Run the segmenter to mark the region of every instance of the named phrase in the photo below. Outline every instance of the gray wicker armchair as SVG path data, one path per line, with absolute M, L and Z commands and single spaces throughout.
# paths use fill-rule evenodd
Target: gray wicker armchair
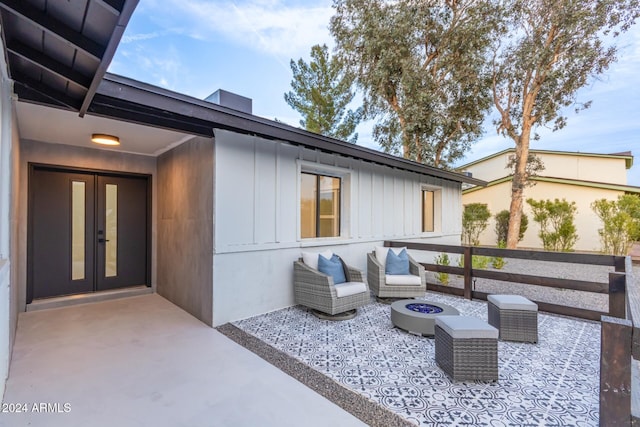
M 385 267 L 378 261 L 375 251 L 367 254 L 367 276 L 369 285 L 376 296 L 382 298 L 398 298 L 405 297 L 409 298 L 413 297 L 424 296 L 426 292 L 426 273 L 424 268 L 409 256 L 409 270 L 412 276 L 418 276 L 408 278 L 407 283 L 402 283 L 402 278 L 399 276 L 393 276 L 393 280 L 387 280 L 389 279 L 385 273 Z
M 301 258 L 294 262 L 294 296 L 296 304 L 299 304 L 329 315 L 334 315 L 358 308 L 370 303 L 370 291 L 364 279 L 363 271 L 347 266 L 349 275 L 351 282 L 361 282 L 366 290 L 350 295 L 339 297 L 338 292 L 331 276 L 322 273 L 306 265 Z M 346 284 L 339 284 L 338 287 Z

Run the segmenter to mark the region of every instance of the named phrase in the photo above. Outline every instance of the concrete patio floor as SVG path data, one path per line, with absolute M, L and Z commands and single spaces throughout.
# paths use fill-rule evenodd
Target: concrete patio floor
M 26 405 L 27 413 L 0 413 L 0 426 L 93 426 L 324 426 L 364 426 L 361 421 L 260 358 L 156 294 L 20 314 L 9 377 L 3 403 Z M 36 413 L 34 409 L 46 409 Z

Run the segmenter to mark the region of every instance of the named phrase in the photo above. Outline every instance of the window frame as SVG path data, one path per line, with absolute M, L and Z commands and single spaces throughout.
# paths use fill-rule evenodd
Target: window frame
M 422 188 L 421 191 L 421 233 L 431 233 L 435 232 L 435 191 L 426 188 Z M 427 203 L 426 194 L 430 194 L 431 209 L 430 218 L 431 219 L 429 228 L 426 225 L 426 221 L 427 217 L 426 213 Z
M 350 203 L 352 181 L 351 177 L 353 170 L 329 165 L 306 161 L 299 159 L 297 162 L 297 193 L 296 197 L 297 203 L 296 207 L 297 225 L 297 240 L 303 244 L 316 241 L 339 240 L 344 240 L 349 238 L 349 233 L 351 221 L 349 215 L 351 214 Z M 338 222 L 338 236 L 318 237 L 316 232 L 316 237 L 302 237 L 302 214 L 301 210 L 302 202 L 302 174 L 307 174 L 340 179 L 340 190 L 338 212 L 339 217 Z
M 420 185 L 420 222 L 419 227 L 421 234 L 432 235 L 437 234 L 442 232 L 442 188 L 428 185 Z M 432 230 L 425 230 L 425 199 L 424 192 L 428 192 L 432 193 Z
M 300 231 L 301 239 L 337 238 L 341 236 L 342 224 L 342 195 L 343 181 L 342 177 L 324 174 L 323 173 L 304 171 L 304 170 L 300 172 L 302 182 L 302 175 L 309 175 L 315 177 L 315 231 L 314 236 L 306 237 L 302 236 L 302 212 L 300 215 Z M 321 236 L 321 223 L 322 215 L 320 207 L 322 194 L 321 187 L 322 178 L 338 179 L 338 185 L 337 210 L 336 214 L 337 220 L 337 227 L 334 225 L 337 230 L 337 235 Z

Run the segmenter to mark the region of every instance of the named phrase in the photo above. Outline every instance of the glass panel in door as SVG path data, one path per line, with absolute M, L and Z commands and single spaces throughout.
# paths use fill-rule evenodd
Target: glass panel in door
M 86 247 L 85 243 L 86 225 L 85 211 L 86 189 L 86 183 L 82 181 L 72 181 L 72 189 L 71 193 L 72 205 L 72 243 L 71 247 L 72 257 L 72 280 L 83 280 L 85 277 L 85 251 Z
M 117 276 L 118 254 L 117 248 L 118 246 L 118 186 L 114 184 L 106 184 L 105 193 L 106 200 L 105 207 L 105 227 L 106 231 L 105 254 L 105 277 L 111 277 Z

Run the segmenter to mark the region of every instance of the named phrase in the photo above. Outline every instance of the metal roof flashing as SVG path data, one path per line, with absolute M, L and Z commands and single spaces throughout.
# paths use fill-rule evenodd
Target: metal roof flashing
M 107 73 L 97 91 L 96 98 L 87 113 L 106 116 L 157 126 L 162 122 L 164 126 L 176 126 L 174 130 L 189 131 L 204 136 L 213 136 L 212 130 L 218 128 L 246 134 L 250 134 L 273 140 L 281 140 L 292 144 L 353 158 L 457 182 L 485 186 L 486 182 L 463 174 L 429 166 L 375 150 L 331 138 L 275 121 L 195 98 L 125 77 Z

